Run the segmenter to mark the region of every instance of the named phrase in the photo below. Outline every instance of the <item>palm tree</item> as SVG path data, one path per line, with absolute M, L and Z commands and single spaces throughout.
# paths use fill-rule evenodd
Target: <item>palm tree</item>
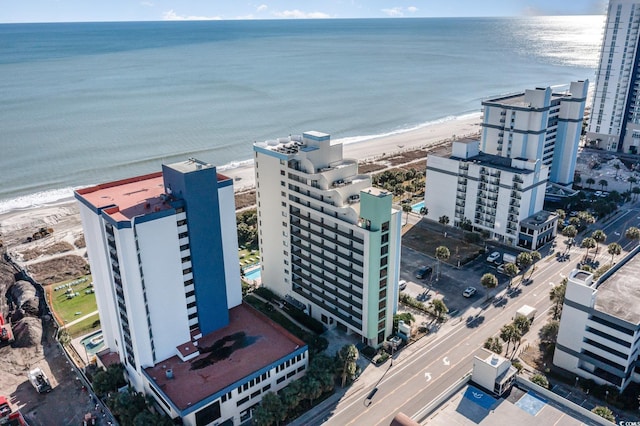
M 638 179 L 633 176 L 630 176 L 627 180 L 629 183 L 629 191 L 631 191 L 632 187 L 633 184 L 638 182 Z
M 530 255 L 532 260 L 532 264 L 533 266 L 530 273 L 529 278 L 530 279 L 534 272 L 536 268 L 536 264 L 540 259 L 541 261 L 541 254 L 537 251 L 533 250 L 535 251 L 530 252 Z
M 439 279 L 441 262 L 444 261 L 448 260 L 450 257 L 450 253 L 449 249 L 445 246 L 440 246 L 438 247 L 437 247 L 435 252 L 435 256 L 438 261 L 438 266 L 437 279 Z
M 480 282 L 482 286 L 488 290 L 495 288 L 498 284 L 498 280 L 496 276 L 494 274 L 490 273 L 485 273 L 482 277 Z M 489 292 L 487 292 L 487 301 L 489 298 Z
M 589 251 L 591 248 L 595 248 L 597 244 L 595 240 L 591 237 L 587 237 L 582 240 L 581 244 L 581 248 L 586 248 L 585 259 L 589 258 L 588 257 Z
M 522 276 L 522 281 L 524 281 L 524 276 L 526 272 L 526 271 L 531 265 L 533 261 L 531 256 L 530 253 L 526 252 L 521 252 L 517 257 L 517 265 L 521 268 Z
M 405 224 L 408 224 L 408 216 L 412 209 L 410 205 L 407 203 L 408 204 L 403 204 L 402 208 L 405 213 L 406 213 L 406 217 Z
M 445 215 L 444 215 L 439 218 L 439 223 L 443 225 L 443 233 L 446 228 L 446 227 L 450 221 L 449 217 Z
M 426 207 L 422 207 L 420 210 L 420 215 L 422 216 L 426 216 L 428 213 L 428 209 Z
M 609 185 L 608 184 L 607 180 L 603 179 L 602 179 L 598 181 L 598 183 L 601 187 L 601 188 L 603 191 L 605 187 Z
M 433 299 L 429 304 L 430 307 L 436 316 L 436 320 L 441 320 L 444 315 L 448 312 L 448 309 L 443 300 L 439 299 Z
M 519 340 L 519 332 L 513 323 L 504 325 L 501 329 L 499 336 L 507 345 L 505 349 L 505 355 L 507 355 L 509 351 L 509 347 L 511 343 L 516 341 L 516 336 Z
M 620 254 L 622 250 L 622 248 L 620 244 L 613 242 L 615 243 L 610 243 L 607 247 L 608 254 L 612 256 L 611 260 L 611 264 L 613 264 L 614 256 L 616 256 Z
M 629 227 L 625 232 L 625 236 L 627 239 L 639 241 L 640 239 L 640 230 L 636 227 Z
M 509 277 L 509 287 L 510 287 L 512 283 L 512 279 L 520 272 L 517 266 L 513 263 L 509 262 L 504 265 L 504 270 L 505 274 Z
M 589 188 L 596 183 L 595 179 L 591 178 L 593 177 L 588 177 L 590 178 L 587 178 L 585 182 L 586 182 L 586 183 L 589 187 Z
M 562 235 L 570 239 L 569 244 L 569 248 L 570 250 L 572 243 L 573 245 L 573 240 L 577 234 L 577 229 L 574 225 L 570 225 L 565 227 L 562 231 Z
M 559 320 L 562 312 L 562 307 L 564 303 L 567 282 L 567 278 L 564 278 L 560 284 L 552 288 L 549 295 L 550 299 L 554 304 L 552 311 L 552 320 Z
M 557 209 L 555 212 L 557 216 L 558 216 L 560 220 L 564 220 L 566 218 L 566 214 L 565 210 L 561 209 Z
M 600 244 L 606 241 L 607 237 L 606 233 L 603 232 L 605 231 L 598 229 L 600 230 L 596 230 L 591 234 L 591 238 L 597 243 L 596 248 L 596 254 L 598 253 L 599 249 L 599 244 Z
M 613 166 L 616 170 L 615 178 L 619 177 L 618 176 L 619 171 L 621 168 L 621 167 L 620 163 L 616 163 L 614 164 L 613 165 Z
M 359 357 L 359 352 L 355 345 L 351 344 L 343 346 L 337 354 L 341 364 L 342 387 L 344 387 L 348 378 L 354 379 L 357 369 L 357 361 Z
M 521 335 L 523 335 L 527 333 L 530 329 L 531 324 L 530 319 L 526 317 L 521 315 L 517 315 L 513 323 L 515 327 L 519 330 Z

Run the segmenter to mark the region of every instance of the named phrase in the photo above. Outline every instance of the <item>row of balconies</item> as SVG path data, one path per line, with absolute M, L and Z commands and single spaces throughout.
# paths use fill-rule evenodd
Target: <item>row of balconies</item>
M 341 259 L 344 258 L 351 263 L 363 268 L 363 263 L 362 258 L 355 257 L 351 252 L 347 254 L 336 249 L 331 248 L 324 244 L 324 240 L 316 241 L 309 237 L 303 235 L 301 230 L 292 229 L 291 233 L 292 237 L 296 237 L 303 241 L 307 242 L 309 245 L 309 247 L 317 247 L 321 251 L 325 251 L 330 253 L 336 256 Z M 356 269 L 355 269 L 354 270 L 355 273 L 362 273 Z M 343 248 L 350 250 L 349 245 Z M 306 229 L 300 228 L 301 229 L 308 232 Z
M 360 244 L 364 244 L 364 238 L 357 235 L 351 230 L 347 232 L 340 229 L 338 224 L 334 222 L 333 226 L 330 226 L 329 223 L 325 223 L 312 218 L 310 214 L 305 215 L 297 208 L 291 207 L 290 212 L 291 215 L 301 220 L 303 220 L 318 226 L 329 231 L 333 232 L 350 240 Z
M 363 271 L 353 267 L 353 263 L 346 265 L 336 259 L 332 259 L 325 255 L 326 252 L 320 252 L 314 251 L 311 247 L 307 247 L 302 244 L 302 241 L 292 242 L 294 250 L 292 254 L 297 257 L 313 265 L 334 275 L 348 283 L 356 289 L 359 290 L 362 285 L 362 281 Z M 362 299 L 362 293 L 346 287 L 343 290 L 351 292 Z M 324 263 L 317 260 L 322 259 Z
M 318 231 L 305 224 L 301 221 L 292 221 L 291 224 L 292 227 L 296 227 L 318 237 L 320 237 L 322 241 L 327 241 L 341 247 L 346 249 L 350 252 L 358 254 L 363 257 L 364 253 L 364 247 L 361 245 L 357 247 L 354 245 L 354 241 L 352 240 L 348 243 L 343 242 L 337 238 L 335 238 L 322 231 Z M 327 248 L 324 243 L 322 247 Z
M 361 311 L 362 311 L 362 295 L 352 292 L 350 288 L 341 283 L 337 280 L 323 273 L 318 274 L 316 271 L 311 270 L 300 261 L 293 261 L 294 269 L 294 274 L 308 277 L 309 281 L 313 281 L 321 283 L 319 289 L 326 293 L 329 293 L 343 300 L 348 300 L 351 305 Z M 339 289 L 347 293 L 347 294 L 340 293 L 338 290 Z
M 311 301 L 317 304 L 341 320 L 359 329 L 361 326 L 361 322 L 362 314 L 353 310 L 347 305 L 341 304 L 335 299 L 328 299 L 319 291 L 315 285 L 309 285 L 306 281 L 304 275 L 297 277 L 294 274 L 293 282 L 295 285 L 293 290 L 307 298 L 311 297 Z M 308 294 L 302 293 L 301 289 L 307 290 Z M 295 289 L 297 285 L 300 289 Z M 309 281 L 313 284 L 316 284 L 312 281 Z

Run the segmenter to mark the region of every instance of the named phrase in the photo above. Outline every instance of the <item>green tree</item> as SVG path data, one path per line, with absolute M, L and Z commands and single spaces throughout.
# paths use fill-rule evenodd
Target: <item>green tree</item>
M 615 416 L 612 411 L 612 410 L 607 407 L 603 406 L 596 406 L 596 407 L 592 409 L 592 412 L 597 415 L 613 423 L 615 423 Z
M 504 265 L 504 272 L 509 278 L 509 286 L 511 286 L 513 278 L 518 275 L 519 271 L 518 267 L 513 263 L 509 262 Z
M 517 315 L 513 322 L 514 326 L 517 328 L 521 335 L 525 334 L 529 331 L 531 324 L 530 320 L 526 317 L 521 315 Z
M 613 264 L 614 258 L 616 256 L 620 254 L 622 250 L 622 248 L 620 244 L 613 242 L 615 243 L 610 243 L 607 247 L 607 252 L 612 256 L 611 259 L 611 264 Z
M 489 350 L 498 354 L 502 354 L 503 347 L 501 342 L 499 338 L 495 337 L 488 337 L 484 344 L 484 348 Z
M 628 239 L 637 241 L 640 240 L 640 230 L 636 227 L 629 227 L 625 232 L 625 237 Z
M 604 188 L 608 186 L 608 181 L 604 179 L 602 179 L 598 181 L 598 183 L 601 187 L 602 190 L 604 190 Z
M 573 242 L 573 241 L 577 234 L 577 229 L 574 225 L 570 225 L 565 227 L 562 231 L 562 235 L 568 238 L 569 240 L 569 249 Z
M 108 365 L 107 370 L 101 370 L 94 375 L 92 383 L 92 387 L 97 395 L 104 395 L 110 392 L 116 392 L 118 389 L 126 384 L 123 373 L 124 371 L 124 366 L 120 363 Z
M 501 328 L 499 336 L 507 345 L 505 351 L 506 356 L 509 352 L 510 344 L 520 339 L 520 335 L 518 329 L 512 324 L 506 324 Z
M 598 253 L 600 244 L 606 241 L 607 237 L 606 233 L 603 230 L 599 229 L 592 232 L 591 237 L 597 244 L 596 247 L 596 254 Z
M 442 319 L 444 315 L 448 312 L 448 309 L 446 305 L 443 300 L 439 299 L 434 299 L 429 303 L 429 307 L 436 317 L 438 321 Z
M 565 277 L 560 284 L 553 287 L 550 291 L 549 299 L 553 302 L 552 313 L 552 320 L 559 320 L 561 316 L 562 311 L 562 307 L 564 303 L 565 294 L 566 290 L 567 280 Z
M 146 426 L 150 425 L 159 426 L 174 426 L 174 424 L 168 417 L 161 414 L 156 414 L 146 410 L 138 414 L 137 414 L 133 420 L 133 426 Z
M 543 375 L 539 374 L 536 374 L 531 377 L 531 382 L 536 384 L 546 389 L 550 388 L 549 387 L 549 383 L 547 378 Z
M 447 225 L 449 224 L 450 220 L 448 216 L 444 215 L 439 218 L 439 223 L 443 225 L 443 233 L 445 230 Z
M 486 289 L 487 289 L 487 300 L 489 297 L 489 291 L 494 288 L 496 288 L 498 284 L 498 280 L 496 276 L 494 274 L 490 273 L 485 273 L 481 278 L 480 282 L 482 286 Z
M 315 378 L 310 377 L 303 381 L 301 388 L 301 393 L 304 397 L 304 398 L 309 400 L 312 405 L 317 398 L 321 396 L 323 389 L 322 384 Z
M 279 422 L 282 414 L 286 415 L 286 408 L 278 396 L 272 392 L 264 394 L 259 406 L 253 411 L 252 420 L 253 424 L 260 426 L 270 426 Z
M 405 323 L 409 325 L 411 324 L 415 321 L 415 317 L 409 312 L 402 312 L 404 313 L 395 314 L 393 317 L 393 327 L 394 333 L 397 332 L 398 328 L 398 322 L 401 320 L 405 322 Z
M 61 345 L 65 346 L 69 344 L 72 340 L 70 335 L 66 329 L 62 328 L 58 334 L 58 339 Z
M 589 254 L 589 250 L 596 247 L 596 242 L 593 238 L 589 237 L 582 239 L 581 246 L 581 248 L 585 248 L 586 250 L 585 255 L 585 259 L 587 259 Z
M 527 252 L 522 252 L 518 254 L 517 259 L 517 265 L 521 268 L 522 276 L 522 280 L 524 280 L 524 278 L 526 271 L 531 265 L 533 261 L 531 254 Z
M 412 209 L 410 205 L 408 204 L 403 204 L 402 207 L 403 210 L 406 214 L 405 223 L 408 224 L 408 216 Z
M 359 358 L 359 353 L 357 348 L 353 344 L 344 345 L 337 353 L 338 363 L 340 367 L 340 372 L 342 384 L 341 386 L 344 387 L 348 380 L 354 380 L 357 372 L 357 362 Z
M 438 246 L 435 251 L 435 256 L 438 261 L 438 265 L 437 278 L 440 276 L 441 262 L 448 260 L 450 257 L 450 253 L 449 249 L 445 246 Z
M 589 188 L 596 183 L 595 179 L 591 177 L 590 177 L 585 180 L 587 181 L 585 181 Z
M 426 216 L 428 213 L 428 208 L 426 207 L 422 207 L 420 210 L 420 215 L 422 216 Z
M 124 392 L 116 392 L 110 401 L 109 405 L 114 415 L 118 417 L 121 424 L 124 425 L 132 425 L 136 416 L 141 413 L 147 410 L 146 400 L 143 394 L 131 390 Z
M 541 343 L 546 344 L 552 344 L 556 342 L 559 329 L 559 321 L 555 320 L 551 320 L 540 329 L 539 335 Z
M 541 254 L 537 251 L 536 252 L 535 250 L 530 253 L 532 262 L 532 268 L 529 270 L 531 271 L 529 277 L 530 280 L 532 276 L 535 271 L 536 267 L 536 263 L 542 258 Z

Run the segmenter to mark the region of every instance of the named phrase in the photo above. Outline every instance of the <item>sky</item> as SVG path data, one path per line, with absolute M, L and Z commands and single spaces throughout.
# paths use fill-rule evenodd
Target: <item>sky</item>
M 196 20 L 279 19 L 323 19 L 407 17 L 473 17 L 559 15 L 594 15 L 605 14 L 606 0 L 304 0 L 258 0 L 254 2 L 241 0 L 0 0 L 0 23 L 39 22 L 145 21 L 176 20 Z

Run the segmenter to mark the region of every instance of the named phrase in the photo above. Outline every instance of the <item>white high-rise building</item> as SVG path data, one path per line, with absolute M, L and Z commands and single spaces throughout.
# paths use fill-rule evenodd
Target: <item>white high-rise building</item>
M 338 327 L 361 337 L 363 343 L 378 347 L 392 332 L 393 316 L 397 309 L 400 248 L 401 212 L 392 208 L 392 194 L 372 187 L 370 176 L 358 174 L 357 160 L 343 158 L 342 143 L 332 143 L 328 134 L 312 131 L 303 134 L 254 144 L 260 245 L 263 284 L 282 297 L 295 300 L 306 307 L 308 313 L 329 328 Z
M 482 102 L 484 111 L 483 118 L 480 150 L 486 153 L 511 158 L 516 158 L 534 161 L 539 160 L 541 165 L 549 166 L 549 182 L 567 187 L 572 186 L 589 82 L 585 81 L 570 82 L 568 90 L 555 93 L 550 87 L 527 90 L 522 93 L 492 98 Z
M 105 358 L 117 358 L 123 363 L 129 383 L 137 390 L 153 397 L 160 408 L 173 418 L 180 417 L 184 425 L 239 424 L 251 418 L 251 409 L 260 401 L 263 391 L 276 391 L 303 375 L 308 361 L 306 344 L 242 302 L 233 185 L 231 179 L 217 173 L 215 167 L 194 159 L 187 161 L 163 166 L 162 172 L 127 179 L 78 190 L 75 195 L 79 203 L 104 340 L 108 353 Z M 220 347 L 228 348 L 228 353 L 219 352 Z
M 594 98 L 586 139 L 589 145 L 608 150 L 636 154 L 640 153 L 640 101 L 639 92 L 640 79 L 639 54 L 640 1 L 628 0 L 610 0 L 609 2 L 599 64 L 596 79 Z
M 446 216 L 454 226 L 486 232 L 489 237 L 507 244 L 533 250 L 538 248 L 556 236 L 557 216 L 543 211 L 544 198 L 549 168 L 536 161 L 503 157 L 479 152 L 479 140 L 462 140 L 453 142 L 452 153 L 449 157 L 428 156 L 427 161 L 425 203 L 428 218 L 438 222 L 442 216 Z

